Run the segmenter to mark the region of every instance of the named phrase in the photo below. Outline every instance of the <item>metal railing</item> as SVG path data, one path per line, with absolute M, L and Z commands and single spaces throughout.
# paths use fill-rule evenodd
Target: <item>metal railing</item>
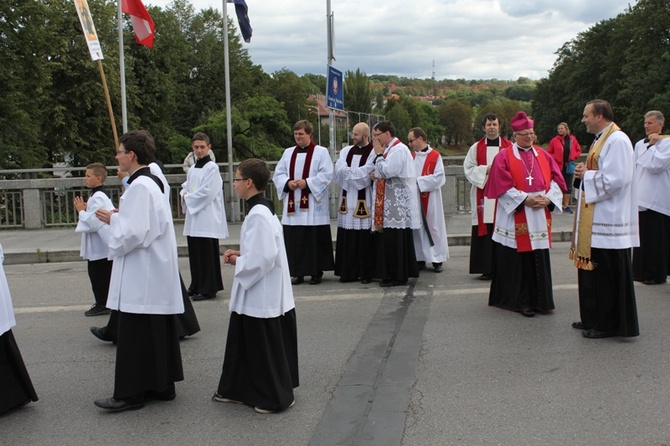
M 89 192 L 83 185 L 82 173 L 86 168 L 68 168 L 68 172 L 79 177 L 61 178 L 39 178 L 40 176 L 53 175 L 53 169 L 35 169 L 0 171 L 0 229 L 36 229 L 50 227 L 64 227 L 75 226 L 77 222 L 77 214 L 73 205 L 74 196 L 81 196 L 87 199 Z M 466 213 L 470 211 L 469 193 L 470 185 L 463 175 L 462 165 L 456 163 L 464 157 L 444 157 L 446 177 L 446 183 L 443 187 L 443 201 L 446 214 Z M 181 171 L 181 165 L 166 165 L 167 179 L 171 188 L 171 207 L 175 222 L 183 222 L 184 218 L 179 192 L 185 179 L 185 173 L 169 173 Z M 247 213 L 245 200 L 239 200 L 240 215 L 233 219 L 231 192 L 227 186 L 228 182 L 227 164 L 218 163 L 222 170 L 227 215 L 229 220 L 242 221 Z M 118 206 L 119 198 L 122 193 L 122 186 L 116 177 L 110 175 L 105 183 L 105 189 L 110 193 L 113 204 Z M 281 216 L 282 210 L 274 184 L 270 182 L 266 190 L 266 196 L 274 201 L 277 214 Z M 111 166 L 108 170 L 113 171 L 117 168 Z M 267 164 L 275 165 L 276 161 Z

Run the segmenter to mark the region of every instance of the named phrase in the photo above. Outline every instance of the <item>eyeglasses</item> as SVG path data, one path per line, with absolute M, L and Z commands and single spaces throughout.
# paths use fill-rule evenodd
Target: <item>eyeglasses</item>
M 515 134 L 519 137 L 527 138 L 525 137 L 532 137 L 536 134 L 533 132 L 529 132 L 527 133 L 517 133 Z
M 118 155 L 122 154 L 126 154 L 129 152 L 125 150 L 117 150 L 116 153 Z
M 373 137 L 377 137 L 383 134 L 381 133 L 383 132 L 373 132 L 372 135 Z
M 412 144 L 416 139 L 416 138 L 414 139 L 408 139 L 409 144 Z
M 233 183 L 241 181 L 245 181 L 249 179 L 250 178 L 234 178 L 232 181 Z

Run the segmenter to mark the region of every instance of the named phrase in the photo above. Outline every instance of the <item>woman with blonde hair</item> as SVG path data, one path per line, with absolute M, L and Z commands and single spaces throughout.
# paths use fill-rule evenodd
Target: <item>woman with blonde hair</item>
M 567 191 L 563 194 L 563 208 L 564 212 L 571 213 L 570 200 L 572 189 L 574 170 L 577 161 L 581 155 L 581 147 L 575 137 L 571 134 L 567 123 L 562 122 L 557 125 L 557 134 L 550 142 L 547 151 L 551 154 L 559 166 L 567 187 Z

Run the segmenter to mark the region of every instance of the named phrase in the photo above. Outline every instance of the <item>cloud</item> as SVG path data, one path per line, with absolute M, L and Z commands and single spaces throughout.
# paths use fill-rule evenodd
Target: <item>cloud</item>
M 338 0 L 331 3 L 335 19 L 335 67 L 343 71 L 360 69 L 369 74 L 391 74 L 409 77 L 428 78 L 432 76 L 434 60 L 436 78 L 497 79 L 516 79 L 521 76 L 537 79 L 546 77 L 556 58 L 555 52 L 566 42 L 599 21 L 613 17 L 626 10 L 628 0 L 565 0 L 561 2 L 542 0 L 416 0 L 412 3 L 395 0 L 380 2 L 363 2 L 359 0 Z M 267 73 L 287 68 L 300 75 L 308 72 L 320 74 L 326 72 L 326 2 L 294 0 L 275 1 L 247 0 L 254 35 L 250 44 L 246 45 L 253 62 L 261 65 Z M 197 10 L 210 6 L 221 10 L 220 0 L 193 0 Z M 159 6 L 166 6 L 169 0 L 153 0 Z

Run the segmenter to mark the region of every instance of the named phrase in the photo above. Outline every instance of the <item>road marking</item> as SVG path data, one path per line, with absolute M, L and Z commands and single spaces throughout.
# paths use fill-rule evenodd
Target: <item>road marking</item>
M 294 296 L 296 302 L 343 301 L 366 299 L 381 299 L 385 296 L 393 296 L 401 298 L 406 294 L 406 287 L 400 287 L 390 291 L 376 290 L 343 293 L 336 290 L 330 291 L 326 291 L 322 294 L 316 295 L 298 295 Z M 461 296 L 475 294 L 489 294 L 489 287 L 474 288 L 446 289 L 436 287 L 429 290 L 419 290 L 415 289 L 413 293 L 414 297 L 424 297 L 430 295 L 434 298 L 439 297 Z M 62 306 L 48 306 L 20 307 L 14 309 L 15 314 L 30 314 L 86 311 L 90 309 L 90 305 L 64 305 Z M 200 303 L 196 304 L 196 308 L 204 305 L 219 304 L 227 309 L 229 298 L 213 300 L 208 303 Z M 577 290 L 577 284 L 566 284 L 564 285 L 555 285 L 552 289 L 561 291 L 570 290 Z

